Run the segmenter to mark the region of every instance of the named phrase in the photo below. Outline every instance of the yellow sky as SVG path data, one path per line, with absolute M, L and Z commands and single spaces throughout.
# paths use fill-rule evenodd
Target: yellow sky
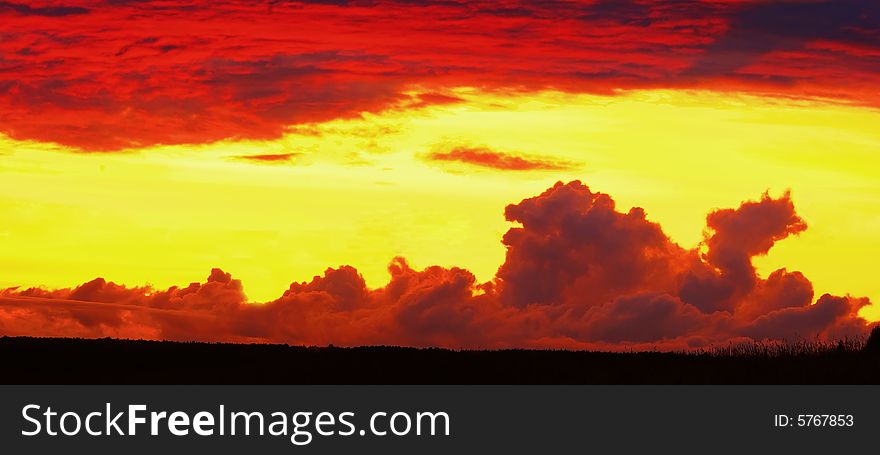
M 691 248 L 700 241 L 706 213 L 716 207 L 733 207 L 768 190 L 775 196 L 790 188 L 799 213 L 810 226 L 802 236 L 783 241 L 757 263 L 762 274 L 782 266 L 801 271 L 813 281 L 817 293 L 865 295 L 880 301 L 880 281 L 873 277 L 873 262 L 880 254 L 880 112 L 860 107 L 703 92 L 644 91 L 623 93 L 612 97 L 555 93 L 487 93 L 460 88 L 465 103 L 386 113 L 295 128 L 282 139 L 270 141 L 226 141 L 209 145 L 164 147 L 109 154 L 79 154 L 51 145 L 0 138 L 0 286 L 68 287 L 98 276 L 129 285 L 150 283 L 160 288 L 204 279 L 211 267 L 220 267 L 242 279 L 250 300 L 276 299 L 292 280 L 307 280 L 329 266 L 354 265 L 374 287 L 387 281 L 386 266 L 393 256 L 404 255 L 417 267 L 435 264 L 467 267 L 482 280 L 490 279 L 503 259 L 504 205 L 541 192 L 558 180 L 581 179 L 595 190 L 612 194 L 621 209 L 639 205 L 680 245 Z M 515 172 L 425 162 L 426 153 L 451 145 L 484 146 L 494 150 L 579 163 L 570 170 Z M 290 163 L 257 164 L 232 157 L 237 155 L 298 153 Z M 880 308 L 870 308 L 864 315 L 880 320 Z

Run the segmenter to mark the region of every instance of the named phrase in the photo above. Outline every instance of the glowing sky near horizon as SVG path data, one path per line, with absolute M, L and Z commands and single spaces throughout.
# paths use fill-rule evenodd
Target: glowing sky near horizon
M 595 349 L 686 349 L 753 340 L 834 340 L 865 336 L 880 318 L 880 287 L 873 268 L 880 250 L 880 7 L 875 0 L 397 0 L 207 1 L 34 0 L 0 3 L 0 335 L 103 337 L 310 344 Z
M 500 237 L 511 225 L 502 218 L 505 205 L 539 193 L 558 180 L 578 179 L 614 197 L 621 209 L 638 205 L 678 243 L 688 249 L 700 243 L 706 214 L 714 208 L 735 206 L 742 201 L 791 189 L 796 208 L 810 227 L 803 235 L 780 242 L 758 265 L 763 274 L 782 266 L 801 271 L 812 280 L 816 291 L 880 298 L 880 287 L 867 271 L 880 253 L 880 159 L 875 152 L 880 146 L 880 111 L 853 105 L 704 91 L 638 90 L 607 96 L 557 92 L 490 92 L 464 87 L 445 92 L 463 101 L 457 103 L 390 109 L 353 118 L 297 125 L 278 139 L 221 141 L 197 145 L 154 146 L 114 153 L 82 153 L 63 145 L 0 137 L 0 208 L 5 216 L 0 228 L 0 286 L 68 287 L 99 276 L 124 284 L 152 284 L 159 288 L 199 280 L 211 267 L 222 267 L 243 280 L 249 300 L 265 301 L 277 298 L 290 282 L 309 279 L 331 266 L 354 265 L 373 287 L 387 282 L 387 265 L 394 256 L 404 256 L 418 268 L 434 264 L 468 268 L 481 280 L 490 280 L 505 256 Z M 455 149 L 484 150 L 545 164 L 532 170 L 508 170 L 472 162 L 430 159 L 431 154 Z M 880 312 L 868 307 L 864 316 L 880 320 Z

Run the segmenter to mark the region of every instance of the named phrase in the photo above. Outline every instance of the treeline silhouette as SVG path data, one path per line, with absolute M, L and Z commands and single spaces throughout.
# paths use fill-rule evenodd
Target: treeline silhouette
M 603 352 L 542 350 L 457 350 L 384 346 L 343 348 L 277 345 L 146 341 L 139 340 L 0 337 L 1 382 L 7 384 L 880 384 L 880 330 L 876 327 L 868 341 L 815 342 L 732 345 L 705 350 L 673 353 L 655 352 L 610 353 Z

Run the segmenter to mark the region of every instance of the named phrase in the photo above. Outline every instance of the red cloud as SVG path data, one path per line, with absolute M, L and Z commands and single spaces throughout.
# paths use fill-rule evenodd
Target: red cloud
M 293 125 L 357 116 L 364 112 L 456 102 L 446 89 L 461 86 L 526 90 L 555 89 L 576 92 L 612 94 L 618 89 L 663 88 L 702 88 L 751 91 L 794 97 L 824 97 L 880 106 L 876 90 L 880 78 L 872 59 L 880 48 L 874 35 L 880 11 L 873 1 L 841 0 L 822 2 L 692 2 L 575 0 L 568 2 L 482 1 L 256 2 L 125 2 L 85 0 L 72 5 L 34 7 L 14 2 L 0 2 L 3 31 L 0 52 L 0 131 L 17 138 L 57 142 L 89 151 L 114 150 L 160 144 L 200 143 L 229 138 L 274 138 Z M 427 93 L 408 96 L 414 86 Z
M 271 163 L 275 163 L 288 162 L 294 157 L 298 155 L 297 153 L 283 153 L 281 154 L 264 154 L 246 155 L 234 156 L 235 159 L 250 161 L 255 162 Z
M 450 150 L 432 152 L 426 156 L 427 160 L 442 162 L 454 162 L 501 170 L 522 171 L 539 170 L 560 170 L 572 168 L 573 164 L 566 161 L 556 160 L 550 160 L 498 152 L 482 147 L 455 147 Z
M 618 212 L 611 197 L 576 182 L 558 183 L 540 195 L 506 207 L 506 218 L 522 225 L 509 230 L 502 240 L 509 250 L 495 280 L 480 284 L 468 270 L 435 266 L 415 271 L 400 257 L 389 265 L 390 282 L 382 288 L 369 289 L 356 269 L 348 266 L 331 268 L 307 282 L 295 282 L 276 300 L 262 304 L 248 303 L 238 280 L 215 268 L 205 282 L 160 291 L 145 287 L 128 288 L 99 278 L 69 290 L 9 289 L 0 293 L 0 334 L 15 335 L 100 337 L 111 336 L 177 340 L 240 341 L 351 345 L 374 344 L 458 347 L 536 347 L 608 349 L 685 348 L 748 340 L 834 339 L 865 336 L 871 325 L 857 314 L 870 301 L 846 296 L 822 295 L 814 304 L 812 284 L 800 273 L 779 269 L 762 279 L 750 261 L 754 256 L 768 253 L 774 243 L 807 228 L 795 211 L 789 195 L 746 202 L 737 208 L 713 211 L 707 218 L 706 252 L 684 249 L 672 242 L 657 224 L 647 220 L 641 208 Z

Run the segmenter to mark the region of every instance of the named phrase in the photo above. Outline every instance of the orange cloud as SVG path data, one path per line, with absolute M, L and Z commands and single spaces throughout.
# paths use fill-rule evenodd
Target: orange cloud
M 814 302 L 812 284 L 801 273 L 780 269 L 763 278 L 757 275 L 751 259 L 768 252 L 776 242 L 803 231 L 807 226 L 797 214 L 788 194 L 745 202 L 735 209 L 717 210 L 708 215 L 705 251 L 684 249 L 671 241 L 640 207 L 619 213 L 612 198 L 576 182 L 559 183 L 541 194 L 508 206 L 504 215 L 521 226 L 510 229 L 503 238 L 508 254 L 495 279 L 482 284 L 466 269 L 435 266 L 416 271 L 400 257 L 389 265 L 390 281 L 383 287 L 370 290 L 357 270 L 349 266 L 331 268 L 307 282 L 294 282 L 276 301 L 249 304 L 240 281 L 215 268 L 205 282 L 158 291 L 149 287 L 126 287 L 99 278 L 72 289 L 10 289 L 0 292 L 0 335 L 100 337 L 107 336 L 157 339 L 351 345 L 378 344 L 482 348 L 515 347 L 618 349 L 678 349 L 749 340 L 835 339 L 864 336 L 872 325 L 857 315 L 868 299 L 824 294 Z

